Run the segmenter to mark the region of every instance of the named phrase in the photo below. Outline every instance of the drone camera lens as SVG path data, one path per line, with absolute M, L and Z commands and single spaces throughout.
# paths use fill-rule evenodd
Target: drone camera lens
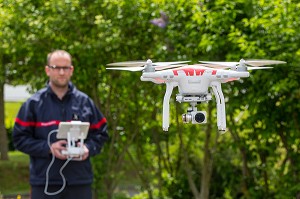
M 185 123 L 189 123 L 191 120 L 192 119 L 190 114 L 183 114 L 182 117 L 182 121 Z
M 195 121 L 199 123 L 201 123 L 205 121 L 205 115 L 204 114 L 200 112 L 201 113 L 196 113 L 195 116 Z
M 186 118 L 185 114 L 182 114 L 182 121 L 185 122 L 186 122 Z

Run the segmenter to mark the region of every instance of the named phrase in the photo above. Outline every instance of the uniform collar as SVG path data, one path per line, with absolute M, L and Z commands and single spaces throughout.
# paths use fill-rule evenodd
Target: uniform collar
M 71 83 L 73 82 L 69 81 L 68 86 L 68 90 L 64 97 L 63 98 L 64 100 L 67 96 L 71 95 L 71 94 L 75 88 L 75 86 Z M 46 84 L 47 90 L 47 92 L 52 95 L 55 95 L 57 97 L 55 93 L 53 91 L 49 83 L 49 82 L 48 80 Z

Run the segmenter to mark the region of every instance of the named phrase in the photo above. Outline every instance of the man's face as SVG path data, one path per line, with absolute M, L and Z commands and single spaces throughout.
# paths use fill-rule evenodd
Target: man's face
M 45 70 L 50 82 L 51 86 L 58 88 L 63 88 L 68 87 L 68 83 L 73 73 L 73 66 L 72 66 L 70 58 L 66 55 L 58 54 L 53 54 L 51 57 L 50 61 L 49 59 L 49 65 L 45 67 Z

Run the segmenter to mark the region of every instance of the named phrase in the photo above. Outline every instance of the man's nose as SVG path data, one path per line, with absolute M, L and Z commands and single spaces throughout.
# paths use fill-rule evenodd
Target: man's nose
M 62 68 L 60 68 L 59 71 L 60 74 L 64 74 L 65 72 L 66 71 Z

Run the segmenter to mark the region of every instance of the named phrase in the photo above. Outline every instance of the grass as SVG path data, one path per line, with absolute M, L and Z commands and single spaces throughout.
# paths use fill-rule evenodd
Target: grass
M 23 102 L 5 102 L 5 117 L 8 118 L 15 118 L 19 110 L 19 109 Z
M 14 121 L 21 106 L 23 102 L 5 102 L 5 121 L 6 127 L 8 127 L 13 126 L 14 122 Z
M 2 193 L 4 195 L 11 194 L 20 194 L 29 193 L 30 188 L 29 181 L 29 156 L 21 152 L 17 151 L 9 151 L 9 160 L 5 161 L 0 161 L 0 197 Z M 6 128 L 10 128 L 14 125 L 14 121 L 21 106 L 23 102 L 5 102 L 5 122 Z
M 11 194 L 20 194 L 29 193 L 30 188 L 29 181 L 29 156 L 25 154 L 18 151 L 12 151 L 14 152 L 9 152 L 9 160 L 5 161 L 0 161 L 0 193 L 4 195 Z
M 9 153 L 9 160 L 7 161 L 0 161 L 0 199 L 1 199 L 1 195 L 15 195 L 15 196 L 19 194 L 21 195 L 25 195 L 29 194 L 30 190 L 29 177 L 29 157 L 28 155 L 18 151 L 12 151 L 10 152 Z M 130 198 L 127 193 L 125 194 L 124 190 L 119 190 L 114 196 L 115 199 L 126 199 Z M 122 187 L 125 188 L 130 189 L 130 187 Z

